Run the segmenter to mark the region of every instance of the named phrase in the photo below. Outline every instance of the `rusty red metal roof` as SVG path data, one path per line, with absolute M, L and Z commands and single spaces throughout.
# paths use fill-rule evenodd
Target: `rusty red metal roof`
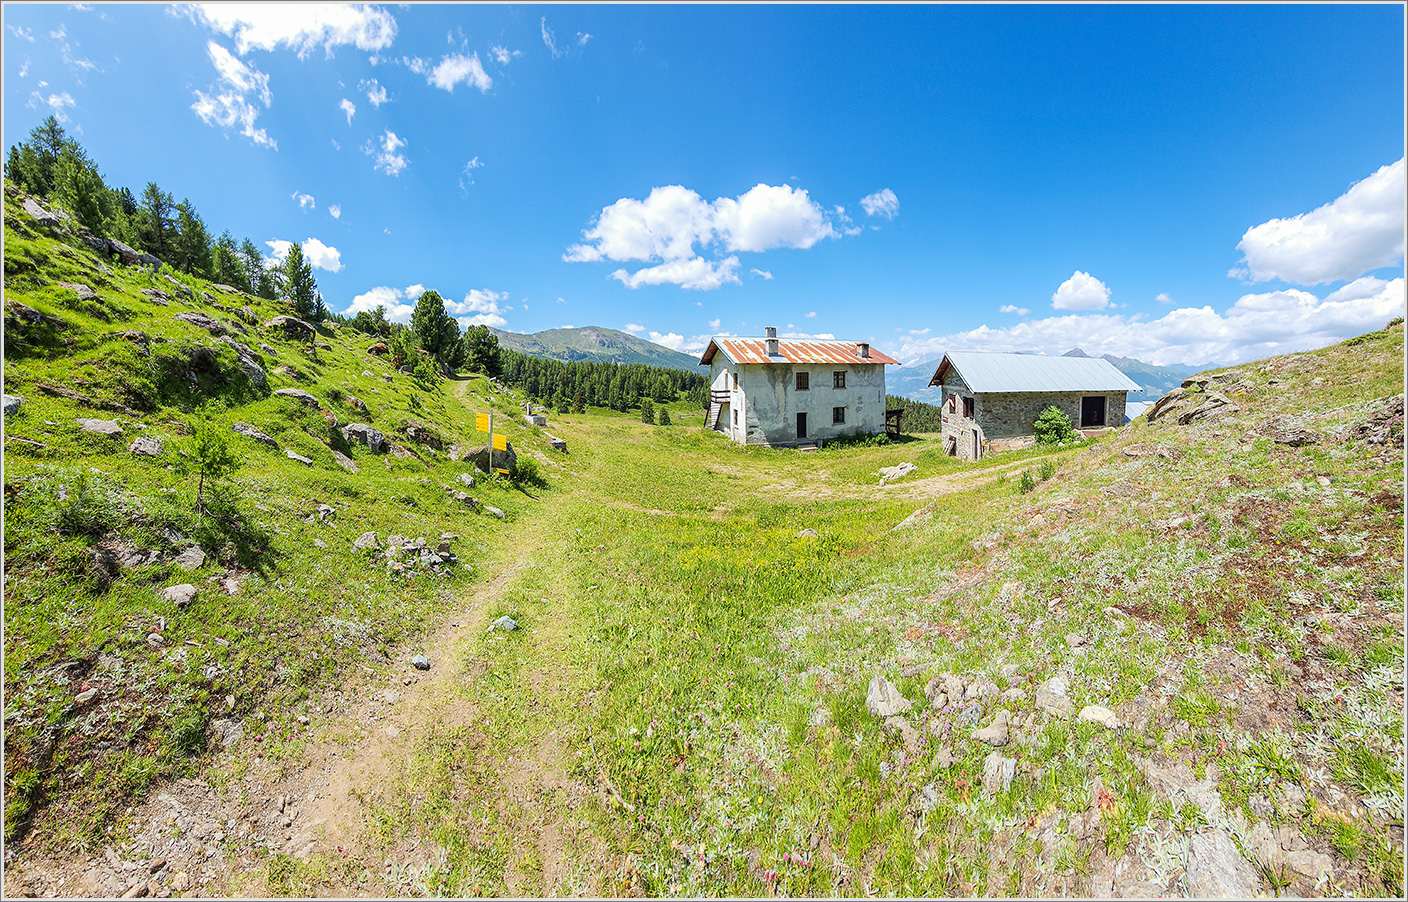
M 898 365 L 900 362 L 870 346 L 868 357 L 860 357 L 860 343 L 851 341 L 812 339 L 778 339 L 779 353 L 771 358 L 766 354 L 766 338 L 753 338 L 723 337 L 712 339 L 701 357 L 700 365 L 709 365 L 718 351 L 722 350 L 731 361 L 737 364 L 765 364 L 769 363 L 810 364 L 836 363 L 843 364 L 885 364 Z

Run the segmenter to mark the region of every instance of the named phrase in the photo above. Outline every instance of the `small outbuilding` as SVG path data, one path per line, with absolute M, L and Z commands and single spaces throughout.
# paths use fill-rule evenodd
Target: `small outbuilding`
M 815 447 L 819 442 L 846 435 L 872 435 L 887 430 L 885 367 L 899 362 L 863 342 L 813 339 L 778 339 L 775 328 L 768 327 L 763 338 L 719 336 L 710 341 L 699 363 L 711 368 L 705 425 L 744 445 Z
M 1058 357 L 980 352 L 952 352 L 945 355 L 929 384 L 942 388 L 942 435 L 945 451 L 952 456 L 977 460 L 988 452 L 1026 446 L 1034 442 L 1033 423 L 1048 405 L 1063 411 L 1080 430 L 1095 430 L 1124 424 L 1127 393 L 1142 388 L 1103 358 Z

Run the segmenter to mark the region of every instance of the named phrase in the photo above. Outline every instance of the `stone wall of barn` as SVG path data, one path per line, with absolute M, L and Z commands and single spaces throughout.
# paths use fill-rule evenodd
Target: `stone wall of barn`
M 985 436 L 994 440 L 1033 435 L 1033 425 L 1038 415 L 1048 406 L 1055 406 L 1067 415 L 1076 428 L 1081 427 L 1081 398 L 1103 396 L 1106 400 L 1105 426 L 1123 426 L 1125 414 L 1126 392 L 1035 392 L 981 393 L 976 395 L 975 419 L 982 424 Z

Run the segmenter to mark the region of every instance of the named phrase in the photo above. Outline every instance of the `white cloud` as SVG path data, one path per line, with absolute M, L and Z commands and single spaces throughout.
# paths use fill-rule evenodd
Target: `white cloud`
M 304 241 L 301 245 L 305 260 L 314 268 L 336 273 L 343 268 L 340 258 L 340 252 L 334 247 L 329 247 L 318 239 L 310 237 Z
M 407 158 L 398 151 L 407 145 L 407 141 L 400 138 L 387 128 L 379 142 L 374 143 L 375 139 L 369 140 L 363 148 L 363 152 L 374 157 L 374 169 L 396 177 L 408 164 Z
M 328 206 L 328 213 L 335 219 L 340 219 L 341 213 L 341 205 L 333 204 Z
M 522 51 L 518 50 L 509 51 L 506 47 L 499 45 L 492 45 L 490 53 L 497 62 L 503 65 L 507 64 L 515 57 L 521 55 Z
M 808 249 L 824 238 L 839 237 L 825 211 L 810 198 L 805 190 L 760 184 L 736 198 L 719 198 L 710 204 L 694 191 L 675 185 L 654 188 L 644 200 L 622 198 L 601 210 L 593 226 L 583 232 L 584 243 L 569 246 L 562 257 L 567 262 L 626 261 L 660 261 L 660 265 L 643 269 L 629 276 L 623 269 L 611 275 L 627 285 L 674 283 L 687 288 L 712 289 L 729 282 L 737 283 L 737 257 L 709 260 L 698 255 L 696 245 L 705 250 L 716 245 L 722 253 L 764 251 L 776 248 Z M 772 277 L 763 270 L 754 270 L 766 279 Z
M 585 46 L 592 36 L 591 34 L 579 32 L 577 35 L 577 40 L 576 42 L 578 46 Z
M 30 64 L 30 60 L 26 60 L 21 66 L 18 72 L 18 76 L 21 78 L 27 77 Z
M 387 12 L 373 5 L 336 5 L 316 3 L 265 4 L 261 3 L 209 3 L 185 8 L 194 21 L 233 38 L 241 56 L 251 49 L 271 51 L 282 45 L 295 50 L 299 58 L 305 58 L 321 44 L 329 57 L 336 46 L 352 45 L 363 51 L 376 51 L 388 47 L 395 38 L 397 27 L 395 19 Z
M 58 122 L 65 123 L 69 121 L 65 109 L 76 105 L 72 97 L 66 92 L 49 94 L 46 98 L 40 91 L 33 91 L 27 106 L 36 110 L 43 106 L 47 106 Z
M 786 331 L 778 334 L 783 338 L 802 340 L 818 339 L 825 340 L 834 340 L 836 336 L 832 333 L 809 333 L 794 331 Z
M 492 80 L 485 71 L 476 52 L 469 56 L 454 54 L 445 56 L 428 76 L 428 83 L 452 93 L 456 84 L 463 83 L 479 89 L 482 92 L 487 92 L 492 86 Z
M 703 290 L 714 290 L 727 283 L 740 283 L 736 273 L 739 263 L 737 256 L 731 256 L 723 260 L 711 262 L 700 257 L 671 260 L 653 267 L 643 268 L 631 275 L 624 269 L 618 269 L 610 275 L 631 289 L 646 285 L 677 284 L 686 289 Z
M 508 300 L 509 296 L 508 292 L 497 292 L 485 289 L 471 289 L 461 302 L 446 301 L 446 311 L 456 318 L 462 328 L 480 324 L 501 329 L 508 324 L 502 314 L 504 310 L 500 308 L 499 302 Z
M 717 318 L 716 319 L 710 320 L 708 324 L 711 330 L 718 330 L 721 324 L 721 320 Z
M 1173 301 L 1169 294 L 1165 292 L 1161 292 L 1154 298 L 1158 303 L 1165 304 L 1172 304 Z
M 634 333 L 645 331 L 645 327 L 634 323 L 627 323 L 624 327 L 626 331 Z
M 544 44 L 550 52 L 551 56 L 556 58 L 562 55 L 557 48 L 554 33 L 547 27 L 545 15 L 541 20 L 541 33 Z
M 229 128 L 237 125 L 241 126 L 240 133 L 258 145 L 277 150 L 277 145 L 264 129 L 254 127 L 259 111 L 250 99 L 251 95 L 267 109 L 272 101 L 268 75 L 242 62 L 222 46 L 212 40 L 207 43 L 208 55 L 219 77 L 217 85 L 209 95 L 200 91 L 195 91 L 196 102 L 190 106 L 207 125 Z
M 684 346 L 686 341 L 683 335 L 671 332 L 663 334 L 652 330 L 649 334 L 649 340 L 652 342 L 676 351 L 680 351 Z
M 301 194 L 296 191 L 292 194 L 292 199 L 296 200 L 302 210 L 316 209 L 316 205 L 314 197 L 308 194 Z
M 772 280 L 773 276 L 771 272 L 751 267 L 750 272 L 766 280 Z
M 480 168 L 484 165 L 476 155 L 475 157 L 467 162 L 462 171 L 460 181 L 460 186 L 462 190 L 467 190 L 468 186 L 475 184 L 473 174 L 474 170 Z
M 264 242 L 272 249 L 272 256 L 266 261 L 277 265 L 282 263 L 293 243 L 286 240 L 275 239 Z
M 32 29 L 25 28 L 21 26 L 17 26 L 7 23 L 6 28 L 18 37 L 32 43 L 36 41 Z
M 414 309 L 414 300 L 407 302 L 406 295 L 400 290 L 392 287 L 378 286 L 362 294 L 356 295 L 347 309 L 343 311 L 344 316 L 352 316 L 361 311 L 372 312 L 379 306 L 385 307 L 385 315 L 388 320 L 408 325 Z
M 425 60 L 419 57 L 403 57 L 402 62 L 413 72 L 417 74 L 425 74 L 430 71 L 429 63 Z
M 358 88 L 366 94 L 368 101 L 377 108 L 390 101 L 385 86 L 380 85 L 376 78 L 360 80 Z
M 932 329 L 927 327 L 923 329 L 914 329 L 908 330 L 908 335 L 919 336 L 927 335 Z
M 1030 313 L 1030 309 L 1008 304 L 999 307 L 999 312 L 1006 314 L 1015 314 L 1021 316 L 1025 316 Z
M 403 290 L 404 295 L 407 299 L 418 300 L 420 295 L 424 293 L 426 289 L 423 284 L 417 283 L 406 287 Z
M 1105 284 L 1088 273 L 1076 270 L 1071 278 L 1062 283 L 1052 297 L 1052 305 L 1054 309 L 1080 311 L 1105 309 L 1111 292 Z
M 1008 328 L 993 329 L 985 325 L 970 331 L 917 341 L 904 341 L 898 351 L 902 359 L 959 350 L 1060 354 L 1077 345 L 1094 356 L 1106 353 L 1134 357 L 1157 365 L 1218 363 L 1235 364 L 1275 355 L 1318 348 L 1381 327 L 1393 317 L 1405 315 L 1404 278 L 1386 281 L 1366 276 L 1321 299 L 1309 292 L 1293 289 L 1243 296 L 1221 315 L 1210 306 L 1173 309 L 1158 319 L 1145 322 L 1137 316 L 1104 313 L 1064 315 L 1025 321 Z
M 1341 197 L 1312 211 L 1285 219 L 1275 218 L 1249 229 L 1236 247 L 1243 253 L 1243 265 L 1228 274 L 1256 282 L 1274 280 L 1309 285 L 1352 279 L 1379 268 L 1402 263 L 1405 250 L 1405 160 L 1401 158 L 1351 186 Z
M 881 216 L 891 221 L 898 212 L 899 202 L 897 197 L 891 189 L 886 188 L 861 198 L 860 202 L 868 217 Z
M 346 115 L 349 126 L 356 112 L 356 107 L 354 103 L 348 99 L 345 98 L 340 101 L 339 107 Z
M 816 311 L 810 311 L 805 314 L 805 318 L 815 318 L 817 315 Z

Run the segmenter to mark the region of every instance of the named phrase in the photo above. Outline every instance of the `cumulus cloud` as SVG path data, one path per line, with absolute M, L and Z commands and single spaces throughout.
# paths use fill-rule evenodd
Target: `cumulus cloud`
M 1088 273 L 1076 270 L 1071 278 L 1062 283 L 1052 297 L 1052 305 L 1054 309 L 1080 311 L 1105 309 L 1111 292 L 1105 284 Z
M 999 312 L 1006 314 L 1015 314 L 1021 316 L 1025 316 L 1030 313 L 1030 309 L 1008 304 L 1000 306 Z
M 407 158 L 398 151 L 408 143 L 387 128 L 380 140 L 372 139 L 362 148 L 363 152 L 374 157 L 374 169 L 396 177 L 408 164 Z
M 1285 219 L 1275 218 L 1249 229 L 1236 247 L 1243 253 L 1242 265 L 1228 274 L 1258 282 L 1273 280 L 1309 285 L 1353 279 L 1375 269 L 1399 264 L 1404 260 L 1405 198 L 1405 160 L 1401 158 L 1351 186 L 1341 197 L 1312 211 Z
M 199 90 L 195 92 L 196 101 L 190 107 L 208 125 L 230 128 L 239 125 L 241 134 L 257 145 L 277 149 L 277 145 L 265 129 L 254 126 L 259 113 L 255 103 L 260 103 L 267 108 L 272 102 L 268 75 L 244 63 L 212 39 L 207 45 L 208 55 L 220 79 L 209 95 Z
M 601 210 L 593 226 L 583 232 L 584 243 L 569 246 L 562 257 L 567 262 L 624 261 L 661 261 L 632 275 L 621 269 L 611 275 L 630 287 L 646 284 L 678 284 L 682 287 L 709 290 L 730 282 L 737 283 L 738 257 L 709 260 L 699 255 L 699 249 L 713 249 L 720 253 L 757 252 L 778 248 L 808 249 L 824 238 L 839 237 L 825 211 L 804 190 L 760 184 L 736 198 L 719 198 L 711 203 L 680 185 L 657 187 L 643 200 L 623 198 Z M 770 274 L 757 270 L 757 274 L 770 279 Z
M 750 272 L 766 280 L 773 280 L 773 274 L 769 271 L 762 270 L 757 268 L 751 268 Z
M 634 323 L 626 323 L 624 329 L 629 332 L 637 333 L 645 331 L 645 327 Z
M 281 46 L 293 49 L 302 60 L 320 45 L 330 57 L 337 46 L 351 45 L 370 53 L 386 48 L 393 42 L 397 29 L 395 19 L 387 12 L 375 6 L 302 3 L 273 4 L 253 3 L 211 3 L 194 5 L 185 9 L 193 21 L 233 38 L 238 52 L 243 55 L 251 49 L 271 51 Z
M 686 343 L 686 339 L 680 334 L 671 332 L 663 334 L 655 331 L 649 331 L 649 340 L 652 342 L 676 351 L 681 351 L 684 347 Z
M 329 247 L 318 239 L 310 237 L 303 242 L 301 246 L 305 259 L 313 268 L 336 273 L 342 269 L 343 265 L 340 260 L 340 252 L 334 247 Z
M 521 55 L 522 51 L 518 50 L 509 51 L 506 47 L 498 45 L 493 45 L 490 52 L 494 59 L 502 65 L 506 65 L 515 57 Z
M 1172 304 L 1173 301 L 1169 294 L 1165 292 L 1161 292 L 1154 298 L 1158 303 L 1165 304 Z
M 716 319 L 710 320 L 708 324 L 711 330 L 718 330 L 721 324 L 721 320 L 717 318 Z
M 902 359 L 960 350 L 1060 354 L 1077 345 L 1095 356 L 1106 353 L 1134 357 L 1157 365 L 1218 363 L 1235 364 L 1275 355 L 1318 348 L 1383 326 L 1391 318 L 1405 314 L 1404 278 L 1387 281 L 1365 276 L 1321 299 L 1309 292 L 1295 289 L 1244 295 L 1220 314 L 1210 306 L 1178 308 L 1153 321 L 1142 321 L 1139 316 L 1103 313 L 1074 314 L 1024 321 L 1008 328 L 991 328 L 985 325 L 969 331 L 922 340 L 903 341 L 898 351 Z
M 340 109 L 346 114 L 348 124 L 350 125 L 356 112 L 356 107 L 354 103 L 348 99 L 343 98 L 339 105 Z
M 342 312 L 345 316 L 352 316 L 363 311 L 371 313 L 379 306 L 385 307 L 385 315 L 388 320 L 408 325 L 414 309 L 415 298 L 408 299 L 408 295 L 400 289 L 383 286 L 378 286 L 354 297 L 348 308 Z
M 492 86 L 492 80 L 482 67 L 477 52 L 469 56 L 461 54 L 453 54 L 443 57 L 441 61 L 428 75 L 428 82 L 432 85 L 452 93 L 455 86 L 461 83 L 477 88 L 482 92 L 487 92 Z
M 500 308 L 500 302 L 509 300 L 509 293 L 483 289 L 471 289 L 460 302 L 446 301 L 445 307 L 448 313 L 456 318 L 460 325 L 465 328 L 476 325 L 484 325 L 496 328 L 503 328 L 508 323 L 502 314 L 506 308 Z
M 359 81 L 358 89 L 365 93 L 369 102 L 376 108 L 390 101 L 385 86 L 380 85 L 377 79 L 373 78 Z
M 891 221 L 898 212 L 899 202 L 897 197 L 891 189 L 886 188 L 860 199 L 860 203 L 867 215 L 872 217 L 879 216 Z
M 280 239 L 275 239 L 264 242 L 271 248 L 272 253 L 270 257 L 266 259 L 266 263 L 271 263 L 277 265 L 282 263 L 293 243 L 289 241 Z
M 316 205 L 314 197 L 308 194 L 301 194 L 295 190 L 292 196 L 293 200 L 297 201 L 302 210 L 316 209 Z
M 810 311 L 805 314 L 805 318 L 815 318 L 817 315 L 816 311 Z
M 328 206 L 328 213 L 335 219 L 340 219 L 341 213 L 341 205 L 333 204 Z

